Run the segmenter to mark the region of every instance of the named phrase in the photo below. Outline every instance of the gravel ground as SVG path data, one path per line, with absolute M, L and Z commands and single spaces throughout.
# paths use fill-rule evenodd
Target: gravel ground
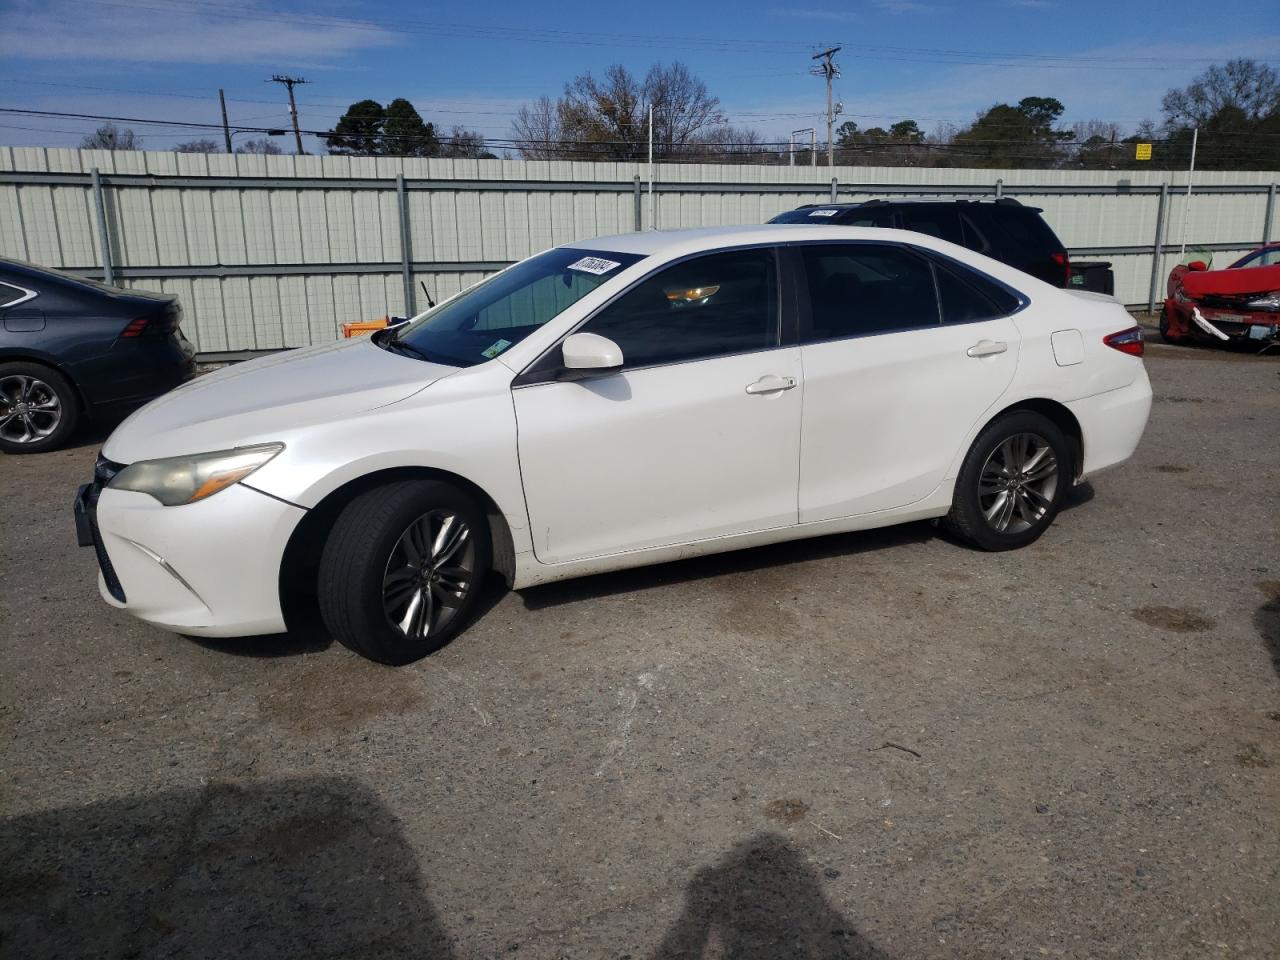
M 478 624 L 435 657 L 399 671 L 361 661 L 316 631 L 294 637 L 200 643 L 145 626 L 98 601 L 92 552 L 75 547 L 70 508 L 75 485 L 88 479 L 99 438 L 49 456 L 0 458 L 0 729 L 0 953 L 7 957 L 573 957 L 1156 958 L 1280 957 L 1280 359 L 1155 345 L 1147 353 L 1158 400 L 1136 460 L 1079 488 L 1049 534 L 1024 552 L 988 556 L 951 544 L 926 524 L 768 548 L 494 596 Z

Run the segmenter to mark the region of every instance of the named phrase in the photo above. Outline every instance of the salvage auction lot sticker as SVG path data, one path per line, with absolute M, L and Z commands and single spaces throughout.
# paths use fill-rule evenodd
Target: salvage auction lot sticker
M 597 257 L 585 257 L 567 266 L 567 269 L 598 275 L 604 275 L 621 265 L 617 262 Z

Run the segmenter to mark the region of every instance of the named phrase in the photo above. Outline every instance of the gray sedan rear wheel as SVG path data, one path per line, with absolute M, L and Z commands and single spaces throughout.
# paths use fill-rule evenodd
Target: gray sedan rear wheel
M 78 418 L 78 400 L 69 382 L 57 371 L 39 364 L 24 362 L 0 363 L 0 450 L 9 453 L 34 453 L 49 450 L 61 444 L 71 433 Z

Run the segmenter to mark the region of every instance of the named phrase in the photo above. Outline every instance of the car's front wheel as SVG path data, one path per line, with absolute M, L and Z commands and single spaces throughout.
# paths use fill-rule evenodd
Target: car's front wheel
M 62 444 L 73 432 L 78 418 L 78 399 L 69 381 L 56 371 L 40 364 L 21 361 L 0 363 L 0 451 L 8 453 L 36 453 L 53 449 Z
M 473 498 L 450 484 L 432 480 L 396 482 L 367 491 L 352 501 L 340 514 L 322 550 L 318 584 L 320 609 L 327 628 L 341 644 L 375 661 L 396 665 L 412 662 L 440 648 L 463 629 L 478 599 L 491 557 L 486 515 Z
M 1174 345 L 1178 345 L 1184 343 L 1184 338 L 1175 334 L 1171 333 L 1170 320 L 1167 307 L 1161 309 L 1158 324 L 1159 334 L 1164 342 Z
M 951 532 L 983 550 L 996 551 L 1020 548 L 1034 542 L 1050 526 L 1074 477 L 1073 446 L 1051 420 L 1033 411 L 1018 411 L 997 419 L 982 431 L 967 454 L 958 475 L 952 507 L 944 522 Z

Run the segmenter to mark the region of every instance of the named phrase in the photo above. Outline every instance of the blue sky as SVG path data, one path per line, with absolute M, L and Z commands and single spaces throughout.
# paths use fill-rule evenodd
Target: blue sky
M 836 92 L 846 116 L 864 127 L 914 117 L 927 132 L 944 122 L 966 124 L 981 108 L 1030 95 L 1055 96 L 1066 104 L 1065 120 L 1114 120 L 1129 128 L 1145 117 L 1160 120 L 1159 100 L 1167 88 L 1183 85 L 1211 63 L 1245 55 L 1280 65 L 1280 1 L 1235 0 L 1229 17 L 1214 16 L 1204 1 L 1139 2 L 1079 0 L 756 0 L 614 4 L 444 3 L 295 3 L 283 0 L 0 0 L 5 29 L 0 40 L 0 106 L 211 123 L 218 122 L 217 88 L 226 88 L 232 123 L 286 126 L 285 91 L 265 81 L 275 72 L 302 75 L 312 82 L 297 89 L 303 128 L 327 129 L 353 99 L 406 97 L 441 128 L 461 124 L 491 137 L 507 137 L 516 106 L 545 93 L 554 97 L 573 75 L 619 62 L 642 74 L 654 60 L 686 62 L 720 99 L 730 122 L 757 128 L 771 140 L 820 122 L 826 96 L 821 80 L 808 74 L 811 53 L 822 45 L 843 43 Z M 75 145 L 93 121 L 0 114 L 0 144 Z M 166 149 L 177 141 L 218 132 L 134 126 L 149 148 Z

